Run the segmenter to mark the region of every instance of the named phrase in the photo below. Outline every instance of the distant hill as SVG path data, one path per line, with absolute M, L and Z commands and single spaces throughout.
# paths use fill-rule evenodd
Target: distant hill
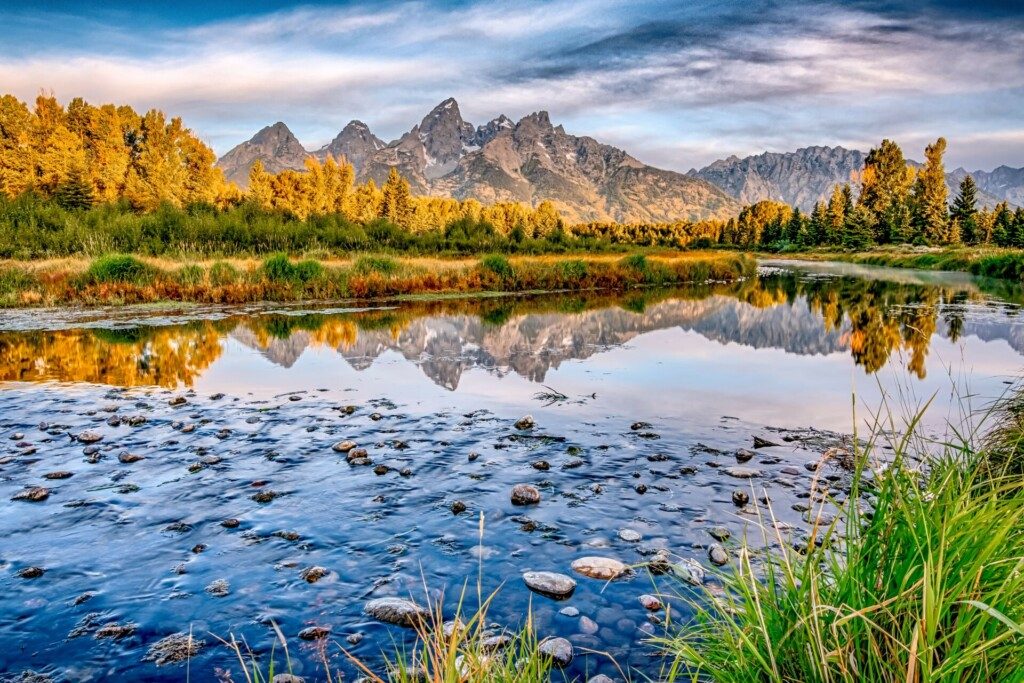
M 782 201 L 809 212 L 818 200 L 827 200 L 836 184 L 850 182 L 862 169 L 866 153 L 841 147 L 813 146 L 786 153 L 766 153 L 740 158 L 733 156 L 713 163 L 699 170 L 691 170 L 687 175 L 705 180 L 719 187 L 745 205 L 766 199 Z M 991 172 L 975 171 L 971 173 L 979 187 L 978 198 L 979 205 L 991 207 L 1004 200 L 1016 205 L 1024 205 L 1024 170 L 1002 166 Z M 947 184 L 950 190 L 950 201 L 955 197 L 960 181 L 968 172 L 959 168 L 947 174 Z M 919 162 L 909 161 L 911 165 L 920 166 Z
M 735 198 L 705 180 L 645 165 L 624 151 L 587 137 L 577 137 L 552 124 L 546 111 L 534 113 L 516 122 L 502 115 L 477 128 L 463 119 L 455 99 L 446 99 L 425 116 L 419 124 L 395 141 L 384 143 L 359 121 L 350 122 L 330 144 L 314 152 L 307 152 L 282 122 L 264 129 L 223 156 L 217 163 L 229 179 L 245 187 L 252 164 L 259 159 L 269 171 L 302 169 L 306 156 L 344 155 L 355 167 L 358 180 L 383 182 L 392 167 L 397 167 L 416 192 L 467 199 L 476 198 L 482 202 L 513 201 L 535 205 L 546 199 L 554 202 L 569 221 L 614 221 L 625 222 L 693 220 L 734 215 L 741 208 Z

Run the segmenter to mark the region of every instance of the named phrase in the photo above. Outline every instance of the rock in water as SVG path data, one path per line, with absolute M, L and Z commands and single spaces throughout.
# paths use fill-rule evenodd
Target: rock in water
M 538 647 L 539 652 L 551 658 L 554 665 L 559 668 L 563 668 L 567 666 L 572 662 L 574 655 L 573 647 L 569 641 L 563 638 L 557 637 L 550 637 L 542 640 Z
M 308 583 L 315 583 L 329 574 L 329 570 L 320 566 L 313 566 L 303 569 L 300 573 L 300 577 Z
M 779 446 L 779 444 L 763 438 L 756 436 L 753 439 L 753 444 L 755 449 Z
M 716 526 L 709 529 L 709 534 L 714 538 L 719 541 L 725 541 L 729 539 L 731 535 L 730 531 L 726 527 L 722 526 Z
M 516 421 L 514 425 L 516 429 L 522 430 L 526 430 L 531 429 L 535 426 L 535 422 L 531 415 L 527 415 L 517 421 Z
M 327 637 L 331 631 L 330 627 L 322 626 L 311 626 L 301 630 L 298 634 L 299 638 L 305 640 L 318 640 Z
M 753 451 L 743 448 L 739 448 L 735 453 L 736 460 L 740 463 L 744 463 L 752 459 L 756 455 Z
M 738 507 L 742 507 L 746 505 L 749 501 L 749 495 L 745 491 L 739 490 L 734 490 L 732 494 L 732 502 Z
M 348 440 L 343 440 L 345 441 L 336 442 L 332 447 L 334 451 L 343 453 L 347 453 L 357 447 L 357 445 L 354 441 Z
M 557 599 L 565 599 L 572 595 L 576 587 L 576 581 L 566 575 L 545 571 L 525 572 L 522 579 L 530 589 L 541 594 Z
M 181 662 L 195 656 L 205 644 L 204 640 L 194 638 L 190 633 L 175 633 L 156 642 L 149 649 L 143 660 L 153 662 L 158 666 Z
M 10 499 L 14 501 L 22 500 L 32 502 L 40 502 L 44 501 L 49 497 L 50 493 L 49 489 L 42 487 L 31 487 L 18 492 Z
M 634 530 L 630 529 L 621 529 L 618 533 L 619 538 L 624 541 L 629 542 L 638 542 L 642 539 L 642 535 Z
M 733 477 L 747 479 L 760 476 L 761 472 L 757 469 L 748 467 L 738 466 L 730 466 L 721 469 L 726 474 Z
M 515 505 L 528 505 L 539 504 L 541 497 L 539 490 L 530 485 L 524 484 L 519 484 L 513 487 L 511 494 L 511 502 Z
M 629 567 L 616 559 L 601 557 L 582 557 L 572 562 L 571 568 L 578 573 L 588 577 L 603 580 L 609 580 L 614 579 L 628 572 Z
M 305 683 L 304 678 L 288 673 L 281 673 L 279 674 L 275 674 L 270 683 Z
M 644 608 L 650 611 L 660 611 L 663 607 L 663 603 L 655 596 L 647 594 L 640 596 L 639 600 Z
M 718 566 L 724 565 L 730 560 L 727 552 L 723 546 L 717 543 L 710 545 L 708 553 L 709 558 L 712 563 Z
M 364 613 L 379 621 L 400 626 L 413 627 L 428 616 L 426 611 L 411 601 L 395 597 L 386 597 L 372 600 L 367 603 L 364 608 Z
M 588 679 L 587 683 L 615 683 L 614 680 L 603 674 L 599 674 Z
M 705 569 L 697 562 L 690 558 L 684 558 L 678 563 L 672 565 L 672 574 L 692 585 L 698 586 L 703 585 L 705 577 Z
M 206 586 L 205 591 L 214 597 L 226 597 L 229 593 L 229 584 L 227 580 L 223 579 L 217 579 Z

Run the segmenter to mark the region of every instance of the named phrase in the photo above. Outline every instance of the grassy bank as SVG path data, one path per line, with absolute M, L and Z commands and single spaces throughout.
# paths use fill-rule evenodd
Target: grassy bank
M 980 440 L 968 438 L 928 448 L 910 433 L 887 442 L 895 458 L 891 466 L 867 476 L 867 456 L 857 453 L 853 487 L 836 523 L 825 522 L 816 530 L 817 542 L 793 545 L 772 527 L 771 509 L 764 510 L 765 540 L 779 544 L 766 554 L 743 547 L 736 564 L 723 574 L 724 596 L 709 593 L 696 600 L 697 618 L 660 643 L 674 659 L 669 679 L 731 682 L 782 681 L 1021 681 L 1024 677 L 1024 483 L 1020 473 L 1019 420 Z M 1008 425 L 1006 410 L 1019 414 L 1019 399 L 994 418 L 993 424 Z
M 206 303 L 240 303 L 262 301 L 366 299 L 424 294 L 604 289 L 619 290 L 640 286 L 657 286 L 706 281 L 732 281 L 754 274 L 754 259 L 741 254 L 692 252 L 665 256 L 648 255 L 564 257 L 508 257 L 496 254 L 474 259 L 393 258 L 388 256 L 366 255 L 341 261 L 293 260 L 280 253 L 263 260 L 229 260 L 189 263 L 112 254 L 90 261 L 80 259 L 0 264 L 0 307 L 44 305 L 142 303 L 164 301 L 182 301 Z
M 897 247 L 859 252 L 836 250 L 816 250 L 781 254 L 784 258 L 815 261 L 839 261 L 870 265 L 927 270 L 961 271 L 981 276 L 1024 282 L 1024 251 L 1017 249 L 1003 249 L 990 247 L 923 248 L 910 250 Z

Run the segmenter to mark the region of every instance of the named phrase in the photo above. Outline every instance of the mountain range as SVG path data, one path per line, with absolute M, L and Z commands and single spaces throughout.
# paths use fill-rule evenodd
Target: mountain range
M 358 182 L 383 182 L 393 166 L 409 181 L 413 192 L 466 199 L 471 197 L 486 203 L 510 201 L 535 205 L 546 199 L 554 202 L 568 221 L 658 221 L 691 220 L 732 215 L 740 209 L 736 199 L 707 181 L 644 164 L 622 150 L 584 136 L 579 138 L 552 124 L 547 111 L 536 112 L 516 122 L 502 115 L 477 128 L 463 119 L 457 102 L 450 98 L 439 104 L 408 132 L 389 144 L 379 139 L 363 122 L 351 121 L 328 145 L 312 152 L 305 150 L 285 124 L 280 122 L 259 131 L 252 139 L 237 146 L 217 161 L 228 179 L 244 187 L 252 164 L 259 159 L 267 170 L 302 169 L 306 158 L 344 155 L 354 166 Z
M 767 152 L 742 158 L 732 156 L 715 162 L 699 170 L 691 169 L 687 175 L 705 180 L 721 188 L 745 205 L 770 198 L 810 211 L 818 200 L 827 200 L 836 184 L 851 182 L 862 170 L 867 153 L 842 147 L 813 146 L 786 153 Z M 979 205 L 991 207 L 1004 200 L 1016 206 L 1024 205 L 1024 169 L 1001 166 L 990 172 L 979 170 L 970 172 L 960 167 L 945 175 L 951 203 L 958 191 L 960 182 L 968 174 L 972 175 L 978 187 L 977 200 Z M 920 168 L 921 162 L 908 160 L 909 165 Z
M 560 125 L 553 125 L 546 111 L 533 113 L 515 122 L 503 114 L 478 127 L 463 119 L 457 102 L 451 97 L 434 108 L 416 126 L 391 143 L 375 136 L 365 123 L 353 119 L 330 143 L 312 152 L 304 148 L 284 122 L 266 127 L 219 159 L 218 164 L 227 178 L 245 188 L 252 165 L 258 160 L 273 174 L 286 169 L 303 170 L 306 158 L 346 157 L 355 167 L 357 180 L 383 183 L 393 166 L 409 181 L 413 192 L 464 199 L 474 198 L 482 202 L 513 201 L 533 205 L 551 199 L 569 222 L 597 221 L 652 222 L 722 218 L 737 214 L 741 206 L 765 199 L 782 201 L 809 211 L 817 200 L 827 199 L 836 183 L 849 182 L 862 168 L 866 153 L 841 147 L 816 146 L 785 153 L 768 152 L 743 158 L 732 156 L 683 174 L 646 165 L 622 150 L 588 137 L 571 135 Z M 992 171 L 971 172 L 979 187 L 978 204 L 990 207 L 1003 200 L 1024 206 L 1024 168 L 1000 167 Z M 951 200 L 967 171 L 959 168 L 947 174 Z

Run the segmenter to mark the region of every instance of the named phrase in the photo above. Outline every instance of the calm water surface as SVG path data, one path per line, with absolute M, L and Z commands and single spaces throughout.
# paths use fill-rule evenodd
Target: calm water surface
M 530 592 L 519 578 L 527 569 L 565 572 L 574 558 L 602 554 L 636 565 L 659 548 L 706 564 L 712 526 L 727 526 L 736 538 L 754 519 L 730 502 L 736 488 L 767 495 L 797 541 L 805 525 L 800 509 L 814 475 L 803 467 L 868 419 L 885 395 L 898 413 L 934 397 L 926 425 L 936 435 L 967 406 L 980 407 L 1002 394 L 1019 371 L 1024 345 L 1019 290 L 961 275 L 840 266 L 773 263 L 749 282 L 665 291 L 413 302 L 367 308 L 254 307 L 225 309 L 0 312 L 0 673 L 34 671 L 58 680 L 185 680 L 185 666 L 146 662 L 148 647 L 168 634 L 190 630 L 207 644 L 190 663 L 191 680 L 241 679 L 238 665 L 215 638 L 233 634 L 264 653 L 272 642 L 271 619 L 291 638 L 310 624 L 329 627 L 335 640 L 372 665 L 410 633 L 365 618 L 361 607 L 374 596 L 454 597 L 467 581 L 475 587 L 480 565 L 484 592 L 500 589 L 489 619 L 513 629 L 531 605 L 539 634 L 567 636 L 578 650 L 570 675 L 620 674 L 608 658 L 652 677 L 662 664 L 644 640 L 661 629 L 637 601 L 641 594 L 682 588 L 642 571 L 608 585 L 581 577 L 574 596 L 560 603 Z M 756 435 L 776 442 L 745 464 L 760 474 L 748 482 L 723 473 Z M 352 438 L 387 472 L 349 465 L 330 445 Z M 295 639 L 292 670 L 319 679 L 317 646 Z M 539 506 L 517 509 L 508 500 L 515 483 L 534 483 L 544 498 Z M 50 496 L 39 503 L 11 499 L 28 486 L 46 486 Z M 328 575 L 312 585 L 299 575 L 310 566 L 326 567 Z M 355 672 L 333 644 L 327 650 L 336 669 Z M 528 413 L 537 421 L 533 431 L 516 430 L 512 423 Z M 90 449 L 78 437 L 88 429 L 104 437 Z M 19 575 L 28 566 L 46 570 L 34 579 Z M 621 540 L 625 529 L 640 533 L 641 541 Z M 677 602 L 673 619 L 685 619 L 686 609 Z M 110 623 L 129 627 L 110 638 Z M 468 510 L 452 515 L 456 499 Z

